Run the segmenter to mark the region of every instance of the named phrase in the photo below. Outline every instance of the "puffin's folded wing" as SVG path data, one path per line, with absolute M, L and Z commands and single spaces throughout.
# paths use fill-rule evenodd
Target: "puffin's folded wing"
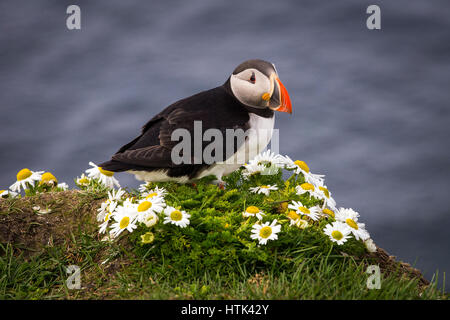
M 128 145 L 128 149 L 122 148 L 121 151 L 112 156 L 112 160 L 119 161 L 122 163 L 140 167 L 171 168 L 179 167 L 185 165 L 184 163 L 178 164 L 174 164 L 172 160 L 172 150 L 176 145 L 182 141 L 188 140 L 188 144 L 191 150 L 184 150 L 190 153 L 189 159 L 193 164 L 194 149 L 194 145 L 199 142 L 194 141 L 195 137 L 195 126 L 194 121 L 204 118 L 207 111 L 187 112 L 182 109 L 175 109 L 172 113 L 168 114 L 165 119 L 154 124 L 154 126 L 148 128 L 143 134 Z M 217 129 L 225 133 L 226 128 L 219 126 L 213 120 L 213 124 L 209 121 L 202 121 L 202 125 L 207 125 L 202 130 L 213 128 Z M 180 140 L 172 140 L 174 131 L 181 128 L 185 134 L 183 137 L 176 137 Z M 202 149 L 211 142 L 201 141 Z
M 218 129 L 224 138 L 227 129 L 235 129 L 240 128 L 244 130 L 248 129 L 249 114 L 242 107 L 221 88 L 219 87 L 176 102 L 151 119 L 143 128 L 142 134 L 131 142 L 124 146 L 111 159 L 135 166 L 161 168 L 172 168 L 184 166 L 182 164 L 176 165 L 172 162 L 171 155 L 172 149 L 183 139 L 189 139 L 191 148 L 190 159 L 193 164 L 194 144 L 199 142 L 194 140 L 200 138 L 203 150 L 210 142 L 202 139 L 203 133 L 209 129 Z M 184 129 L 189 135 L 178 140 L 172 140 L 173 134 L 176 129 Z M 196 121 L 200 121 L 201 131 L 201 137 L 195 135 Z M 234 150 L 235 152 L 240 145 L 235 145 Z
M 122 163 L 138 166 L 147 167 L 155 167 L 164 168 L 173 167 L 173 164 L 171 160 L 171 149 L 158 145 L 153 146 L 145 147 L 139 149 L 127 150 L 121 153 L 118 153 L 112 156 L 112 160 L 119 161 Z

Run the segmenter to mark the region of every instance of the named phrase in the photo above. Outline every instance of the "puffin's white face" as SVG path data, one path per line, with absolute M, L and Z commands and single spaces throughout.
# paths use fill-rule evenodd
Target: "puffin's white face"
M 273 92 L 273 88 L 271 88 L 271 80 L 264 74 L 258 70 L 253 68 L 249 68 L 237 74 L 231 75 L 230 81 L 231 89 L 234 95 L 241 103 L 251 107 L 260 108 L 265 108 L 269 106 L 269 99 Z
M 273 110 L 292 113 L 292 108 L 290 99 L 286 89 L 280 80 L 274 65 L 268 62 L 261 60 L 248 60 L 239 65 L 235 70 L 230 77 L 230 84 L 231 90 L 236 99 L 243 104 L 250 107 L 262 109 L 268 108 Z

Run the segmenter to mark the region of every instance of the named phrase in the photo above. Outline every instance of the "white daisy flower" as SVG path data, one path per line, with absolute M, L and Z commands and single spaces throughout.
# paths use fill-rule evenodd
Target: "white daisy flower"
M 309 193 L 310 196 L 318 198 L 319 197 L 320 197 L 317 190 L 319 190 L 313 184 L 309 183 L 303 183 L 303 184 L 296 186 L 296 191 L 298 195 L 303 195 L 301 194 Z
M 86 172 L 90 178 L 98 179 L 104 185 L 109 188 L 114 188 L 114 186 L 120 187 L 118 180 L 114 178 L 114 172 L 102 169 L 103 168 L 99 167 L 92 162 L 89 162 L 89 165 L 93 167 L 86 170 Z
M 349 218 L 350 219 L 346 219 L 345 223 L 349 226 L 351 232 L 357 240 L 361 240 L 360 239 L 364 241 L 370 238 L 370 234 L 368 232 L 365 228 L 365 224 L 361 223 L 359 223 Z
M 100 226 L 100 233 L 105 232 L 110 220 L 112 216 L 115 212 L 118 206 L 118 201 L 120 201 L 122 196 L 125 191 L 120 189 L 116 192 L 112 191 L 108 192 L 108 199 L 102 203 L 100 208 L 96 210 L 100 213 L 97 214 L 97 221 L 102 222 Z M 126 199 L 122 205 L 128 212 L 132 212 L 135 206 L 133 204 L 130 199 Z
M 298 219 L 295 224 L 298 228 L 303 229 L 307 228 L 309 225 L 308 221 L 302 219 Z
M 267 222 L 263 224 L 257 223 L 253 225 L 252 230 L 251 238 L 259 241 L 259 244 L 265 245 L 266 244 L 268 240 L 274 240 L 278 239 L 277 233 L 279 233 L 281 229 L 281 225 L 277 224 L 277 219 L 273 220 L 271 224 L 269 226 L 269 222 Z
M 290 221 L 290 224 L 291 226 L 296 224 L 297 221 L 301 219 L 301 217 L 296 211 L 292 210 L 290 211 L 289 211 L 287 215 Z
M 359 213 L 350 208 L 340 208 L 335 215 L 336 220 L 348 225 L 352 233 L 357 240 L 361 239 L 363 241 L 369 238 L 370 236 L 368 232 L 365 228 L 365 224 L 358 222 Z
M 96 210 L 99 212 L 97 216 L 97 220 L 100 221 L 104 221 L 106 215 L 114 212 L 118 204 L 122 199 L 122 197 L 125 193 L 125 190 L 124 190 L 120 188 L 117 190 L 113 189 L 109 191 L 108 192 L 108 199 L 102 203 L 100 208 Z M 124 206 L 128 206 L 131 210 L 132 206 L 132 203 L 130 199 L 128 199 L 124 202 Z
M 57 187 L 65 191 L 69 189 L 69 187 L 67 183 L 64 182 L 62 183 L 57 184 Z
M 297 214 L 309 217 L 310 218 L 315 221 L 319 219 L 320 215 L 319 214 L 319 208 L 315 207 L 308 208 L 303 205 L 300 201 L 292 201 L 292 204 L 288 204 L 288 208 L 294 210 Z
M 146 182 L 148 183 L 140 184 L 138 189 L 140 193 L 148 192 L 150 185 L 150 183 Z
M 261 165 L 272 166 L 277 166 L 278 168 L 282 168 L 284 164 L 284 159 L 281 155 L 277 154 L 274 153 L 269 150 L 265 150 L 267 151 L 261 153 L 254 157 L 255 158 L 249 161 L 254 162 Z
M 190 220 L 189 222 L 190 215 L 184 211 L 171 207 L 167 207 L 163 210 L 166 216 L 164 219 L 164 224 L 170 223 L 180 227 L 183 228 L 190 224 Z
M 105 233 L 112 215 L 114 213 L 110 211 L 107 211 L 103 218 L 103 221 L 101 225 L 100 223 L 99 229 L 99 233 Z
M 339 245 L 341 245 L 345 243 L 350 236 L 351 231 L 350 231 L 348 226 L 340 221 L 336 221 L 331 224 L 327 224 L 325 228 L 323 230 L 325 234 L 329 236 L 330 240 L 337 243 Z
M 293 161 L 290 157 L 286 155 L 284 158 L 284 164 L 286 169 L 290 170 L 294 170 L 294 173 L 298 175 L 298 174 L 302 173 L 305 178 L 305 182 L 312 184 L 316 186 L 323 184 L 324 179 L 324 175 L 315 174 L 311 173 L 309 168 L 307 164 L 303 161 L 299 160 Z
M 78 178 L 77 176 L 76 183 L 79 186 L 88 186 L 91 180 L 89 177 L 87 177 L 84 173 Z
M 357 222 L 360 215 L 359 214 L 359 213 L 350 208 L 342 208 L 342 207 L 335 211 L 335 217 L 337 221 L 346 222 L 347 219 L 350 219 L 356 222 Z
M 163 201 L 162 198 L 157 197 L 153 197 L 153 198 L 141 200 L 137 206 L 136 204 L 136 208 L 137 214 L 136 214 L 138 223 L 139 222 L 143 222 L 147 221 L 147 217 L 149 214 L 162 212 L 165 206 Z
M 254 216 L 257 217 L 258 220 L 262 220 L 263 216 L 265 213 L 261 211 L 258 207 L 254 206 L 248 206 L 244 212 L 243 211 L 243 216 L 246 217 L 250 217 Z
M 108 191 L 108 199 L 110 202 L 115 201 L 120 201 L 122 200 L 122 196 L 125 194 L 125 190 L 124 190 L 120 188 L 116 190 L 114 189 Z
M 365 240 L 364 243 L 368 252 L 373 253 L 377 251 L 377 248 L 374 242 L 371 238 L 369 238 Z
M 322 211 L 322 216 L 326 217 L 330 217 L 335 218 L 335 214 L 334 211 L 328 208 L 323 208 Z
M 40 180 L 42 175 L 43 171 L 40 171 L 34 172 L 26 168 L 24 168 L 17 173 L 17 180 L 14 184 L 10 186 L 10 189 L 15 192 L 20 192 L 22 187 L 25 191 L 28 188 L 27 183 L 33 186 L 34 186 L 35 182 Z
M 324 200 L 324 204 L 323 205 L 324 207 L 328 207 L 334 209 L 336 209 L 336 202 L 332 196 L 331 198 L 331 193 L 327 188 L 326 186 L 320 185 L 315 187 L 317 191 L 316 193 L 319 198 Z
M 301 219 L 301 217 L 296 211 L 290 210 L 287 215 L 290 221 L 290 225 L 292 226 L 294 225 L 302 229 L 305 229 L 309 225 L 307 221 L 303 219 Z
M 156 188 L 146 191 L 142 192 L 142 196 L 146 198 L 144 199 L 150 199 L 156 197 L 160 197 L 158 198 L 164 199 L 164 198 L 167 193 L 166 189 L 164 188 L 154 187 Z
M 263 175 L 270 175 L 277 174 L 284 165 L 282 156 L 274 153 L 268 150 L 258 155 L 253 159 L 249 161 L 249 163 L 244 165 L 245 169 L 242 173 L 244 177 L 248 177 L 251 175 L 259 173 Z
M 109 200 L 105 200 L 107 201 L 102 202 L 100 206 L 101 207 L 97 209 L 98 212 L 97 217 L 97 221 L 102 222 L 100 221 L 104 221 L 106 215 L 111 213 L 114 212 L 114 211 L 117 206 L 117 202 L 116 201 L 110 202 Z
M 242 176 L 246 179 L 255 174 L 260 174 L 264 171 L 267 175 L 268 173 L 272 174 L 276 174 L 278 172 L 278 168 L 273 169 L 271 166 L 271 168 L 267 168 L 267 167 L 263 165 L 259 165 L 256 163 L 250 163 L 244 165 L 244 169 L 242 172 Z
M 125 230 L 127 230 L 131 233 L 135 229 L 137 228 L 136 221 L 136 213 L 129 204 L 124 206 L 117 206 L 116 211 L 112 214 L 112 218 L 116 222 L 111 225 L 111 229 L 110 234 L 114 239 L 119 235 Z
M 17 196 L 18 194 L 18 193 L 8 190 L 0 190 L 0 198 L 8 198 L 9 196 L 13 198 Z
M 153 226 L 159 221 L 159 217 L 153 212 L 149 212 L 146 216 L 145 220 L 142 222 L 149 228 Z
M 255 187 L 251 187 L 250 190 L 251 192 L 256 193 L 263 194 L 267 196 L 269 196 L 271 190 L 276 191 L 274 190 L 278 190 L 277 186 L 273 185 L 260 185 L 262 186 Z

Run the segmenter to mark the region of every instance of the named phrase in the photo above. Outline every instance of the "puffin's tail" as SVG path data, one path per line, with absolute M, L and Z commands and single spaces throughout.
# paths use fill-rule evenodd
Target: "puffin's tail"
M 101 167 L 103 169 L 114 172 L 121 172 L 126 171 L 131 169 L 129 165 L 125 164 L 115 160 L 109 160 L 111 161 L 107 161 L 97 166 Z

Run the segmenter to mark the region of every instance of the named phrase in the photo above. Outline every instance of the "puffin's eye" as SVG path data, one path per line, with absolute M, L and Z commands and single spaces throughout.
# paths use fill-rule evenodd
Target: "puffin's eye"
M 256 79 L 255 73 L 253 71 L 252 74 L 249 80 L 250 82 L 255 83 Z

